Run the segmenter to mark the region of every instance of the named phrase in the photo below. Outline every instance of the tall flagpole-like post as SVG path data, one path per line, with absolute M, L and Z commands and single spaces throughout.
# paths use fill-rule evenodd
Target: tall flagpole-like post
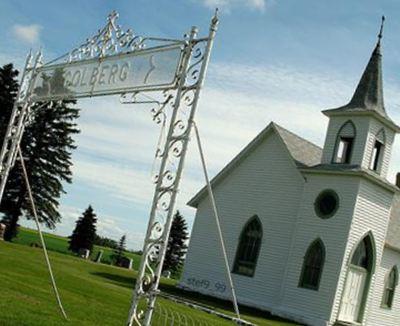
M 127 325 L 150 325 L 155 303 L 169 236 L 175 207 L 176 198 L 182 173 L 194 117 L 198 103 L 201 89 L 203 85 L 218 24 L 217 11 L 211 21 L 205 52 L 201 58 L 201 67 L 195 84 L 187 86 L 186 81 L 187 75 L 193 65 L 189 66 L 194 46 L 200 41 L 196 39 L 198 29 L 192 28 L 189 40 L 185 49 L 184 58 L 180 72 L 180 78 L 170 123 L 168 134 L 166 139 L 159 173 L 153 200 L 143 251 L 140 267 L 138 272 L 130 310 L 128 318 Z M 163 226 L 156 219 L 157 211 L 165 194 L 170 196 L 166 207 L 167 215 Z M 179 157 L 178 165 L 175 175 L 171 177 L 171 171 L 166 169 L 169 156 L 174 155 Z M 188 101 L 189 114 L 184 116 L 186 121 L 180 120 L 177 117 L 181 101 Z M 139 305 L 141 298 L 146 300 L 144 310 L 139 311 Z M 185 130 L 182 134 L 176 135 L 176 130 L 181 127 Z M 154 231 L 158 231 L 162 234 L 157 237 L 153 237 Z M 172 183 L 165 187 L 166 180 L 172 179 Z M 187 94 L 192 91 L 192 98 Z M 156 266 L 154 272 L 152 266 Z

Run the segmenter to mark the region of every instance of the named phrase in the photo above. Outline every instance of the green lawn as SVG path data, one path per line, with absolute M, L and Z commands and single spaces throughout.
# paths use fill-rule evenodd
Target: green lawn
M 73 255 L 73 253 L 68 250 L 68 238 L 48 233 L 43 233 L 45 240 L 47 249 L 53 251 L 66 254 Z M 20 244 L 30 245 L 34 243 L 40 244 L 39 236 L 36 230 L 20 227 L 17 238 L 12 241 Z M 90 258 L 94 260 L 98 254 L 99 250 L 103 250 L 102 261 L 104 263 L 110 264 L 111 262 L 112 249 L 104 247 L 99 246 L 95 246 L 91 254 Z M 140 262 L 140 255 L 135 254 L 130 252 L 125 252 L 126 256 L 133 259 L 133 265 L 134 269 L 138 269 Z
M 0 241 L 0 325 L 10 326 L 62 325 L 121 325 L 125 323 L 135 277 L 134 271 L 102 264 L 98 264 L 68 255 L 50 251 L 50 257 L 66 311 L 69 317 L 69 322 L 64 322 L 60 317 L 49 282 L 48 276 L 41 249 L 17 244 L 8 243 Z M 159 298 L 158 302 L 160 306 L 199 320 L 207 321 L 209 325 L 231 325 L 231 323 L 222 319 L 167 300 Z M 244 318 L 259 325 L 282 326 L 295 325 L 290 323 L 272 319 L 265 313 L 244 309 L 243 314 Z M 231 311 L 230 305 L 225 302 L 203 297 L 198 297 L 185 293 L 188 298 L 198 300 L 221 311 Z M 162 291 L 180 295 L 184 294 L 174 287 L 175 280 L 162 280 Z M 154 321 L 153 325 L 161 324 Z

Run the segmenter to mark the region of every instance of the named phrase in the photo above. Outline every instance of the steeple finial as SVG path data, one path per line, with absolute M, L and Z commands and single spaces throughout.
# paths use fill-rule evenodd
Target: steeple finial
M 382 38 L 383 36 L 383 31 L 385 19 L 385 16 L 383 15 L 382 14 L 380 29 L 378 36 L 378 41 L 379 43 Z

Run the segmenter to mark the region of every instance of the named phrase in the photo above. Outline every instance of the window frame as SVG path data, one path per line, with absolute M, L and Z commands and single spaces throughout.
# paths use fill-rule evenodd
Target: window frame
M 336 136 L 336 139 L 333 153 L 331 163 L 336 164 L 351 164 L 351 162 L 353 155 L 355 142 L 357 133 L 355 125 L 352 120 L 347 120 L 339 129 Z M 340 144 L 343 139 L 351 140 L 350 143 L 349 149 L 345 150 L 346 154 L 345 160 L 342 159 L 339 163 L 338 160 L 338 153 Z M 353 136 L 343 135 L 342 136 L 342 132 L 346 126 L 348 126 L 350 124 L 353 130 Z
M 350 164 L 353 148 L 354 141 L 354 137 L 345 137 L 339 136 L 337 150 L 336 149 L 335 162 L 333 163 L 340 164 Z M 339 162 L 339 151 L 341 147 L 341 144 L 344 144 L 343 149 L 342 155 Z
M 323 241 L 319 238 L 315 240 L 308 246 L 306 253 L 303 258 L 302 267 L 302 268 L 298 284 L 298 287 L 311 290 L 318 291 L 320 286 L 325 262 L 326 254 L 326 250 Z M 307 270 L 308 266 L 306 266 L 306 262 L 308 257 L 311 253 L 311 250 L 318 245 L 320 249 L 321 247 L 321 260 L 319 268 L 319 272 L 317 278 L 316 284 L 314 285 L 306 283 L 305 282 L 305 277 Z
M 393 266 L 387 274 L 385 280 L 383 291 L 381 304 L 381 308 L 391 310 L 393 307 L 394 300 L 398 283 L 398 278 L 399 278 L 397 266 Z M 393 280 L 394 284 L 389 284 L 392 280 L 391 278 L 392 274 L 394 278 Z M 389 292 L 390 290 L 391 295 L 387 295 L 388 290 Z
M 235 258 L 231 272 L 235 274 L 244 276 L 249 277 L 254 277 L 262 244 L 263 234 L 263 227 L 261 222 L 258 216 L 254 215 L 249 219 L 243 227 L 240 234 L 238 244 L 236 250 Z M 259 243 L 258 244 L 258 248 L 255 249 L 256 251 L 254 258 L 254 262 L 249 262 L 249 263 L 245 261 L 240 259 L 241 250 L 244 244 L 243 244 L 245 233 L 253 222 L 257 223 L 259 228 L 260 234 L 258 238 Z M 244 265 L 247 264 L 250 266 L 244 266 L 253 269 L 250 273 L 241 272 L 239 269 L 240 265 Z
M 381 142 L 377 140 L 375 140 L 374 145 L 372 149 L 371 157 L 370 162 L 369 169 L 376 172 L 379 172 L 381 163 L 381 160 L 384 148 L 384 144 Z M 375 149 L 377 149 L 376 151 L 375 153 Z M 373 154 L 377 153 L 376 154 L 376 155 Z
M 372 171 L 377 173 L 381 173 L 380 172 L 382 168 L 382 164 L 385 153 L 386 139 L 386 134 L 384 128 L 381 128 L 375 136 L 369 163 L 368 168 Z M 374 156 L 374 151 L 376 147 L 377 144 L 379 144 L 378 154 Z
M 339 196 L 335 190 L 331 189 L 324 189 L 319 193 L 314 202 L 314 210 L 317 216 L 322 219 L 328 219 L 334 216 L 337 212 L 340 206 L 340 200 Z M 322 198 L 324 196 L 328 194 L 331 195 L 335 198 L 336 202 L 336 206 L 332 212 L 328 214 L 325 214 L 321 211 L 318 203 Z

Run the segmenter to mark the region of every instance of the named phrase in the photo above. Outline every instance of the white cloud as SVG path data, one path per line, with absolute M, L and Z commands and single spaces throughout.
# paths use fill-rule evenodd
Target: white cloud
M 266 0 L 201 0 L 202 4 L 211 9 L 219 8 L 220 9 L 227 12 L 234 8 L 242 7 L 254 10 L 264 11 L 266 6 Z
M 43 27 L 37 24 L 26 25 L 14 24 L 12 28 L 13 33 L 15 37 L 16 37 L 20 40 L 27 43 L 32 44 L 38 43 L 40 38 L 40 32 L 42 28 Z

